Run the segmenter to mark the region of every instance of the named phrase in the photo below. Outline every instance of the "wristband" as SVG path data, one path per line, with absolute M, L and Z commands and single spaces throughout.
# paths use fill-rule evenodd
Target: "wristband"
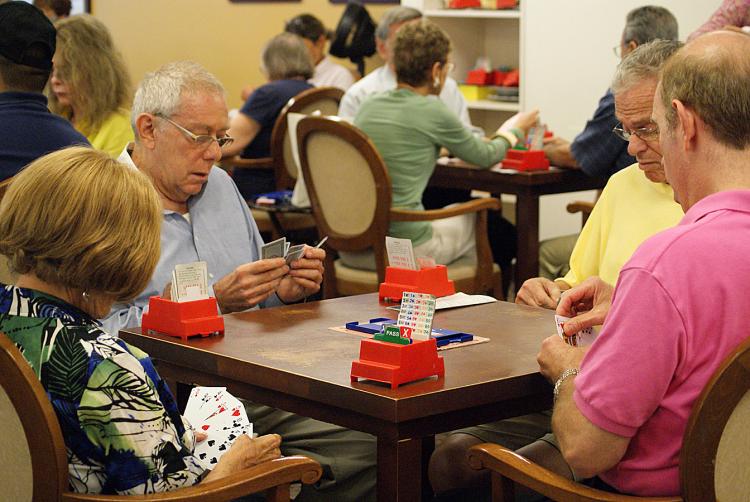
M 555 402 L 558 398 L 561 386 L 564 381 L 568 378 L 579 374 L 579 368 L 569 368 L 565 369 L 555 383 L 553 391 L 553 399 Z
M 512 149 L 518 142 L 520 140 L 513 133 L 505 131 L 497 131 L 492 137 L 492 139 L 502 138 L 506 140 L 509 144 Z

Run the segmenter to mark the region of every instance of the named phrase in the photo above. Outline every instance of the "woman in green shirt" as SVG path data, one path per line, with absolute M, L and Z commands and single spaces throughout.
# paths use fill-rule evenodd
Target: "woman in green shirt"
M 399 28 L 393 47 L 395 72 L 397 76 L 397 88 L 374 96 L 363 103 L 353 123 L 370 137 L 386 163 L 392 184 L 392 207 L 414 210 L 423 210 L 422 195 L 434 170 L 441 147 L 445 147 L 454 155 L 470 163 L 489 168 L 504 158 L 507 150 L 525 137 L 526 132 L 537 120 L 538 112 L 521 113 L 508 120 L 489 141 L 471 134 L 458 119 L 437 97 L 441 91 L 452 65 L 448 62 L 451 44 L 444 31 L 428 21 L 416 21 Z M 448 264 L 466 255 L 475 254 L 474 214 L 427 222 L 391 222 L 388 233 L 391 237 L 410 238 L 414 244 L 415 254 L 433 257 L 437 263 Z M 351 266 L 362 268 L 375 268 L 369 256 L 342 253 L 342 260 Z

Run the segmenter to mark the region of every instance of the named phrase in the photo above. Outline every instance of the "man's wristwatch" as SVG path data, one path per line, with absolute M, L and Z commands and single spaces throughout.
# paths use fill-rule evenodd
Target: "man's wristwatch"
M 565 369 L 555 383 L 553 391 L 553 398 L 555 402 L 558 399 L 560 388 L 563 382 L 568 378 L 575 375 L 579 374 L 579 368 L 569 368 Z

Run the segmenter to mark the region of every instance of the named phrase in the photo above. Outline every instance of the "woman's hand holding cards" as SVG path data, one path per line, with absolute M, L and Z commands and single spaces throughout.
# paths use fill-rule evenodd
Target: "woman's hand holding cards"
M 281 438 L 278 434 L 269 434 L 252 439 L 247 435 L 243 434 L 234 441 L 229 449 L 221 458 L 214 468 L 203 480 L 208 481 L 215 480 L 228 475 L 281 456 L 280 448 Z

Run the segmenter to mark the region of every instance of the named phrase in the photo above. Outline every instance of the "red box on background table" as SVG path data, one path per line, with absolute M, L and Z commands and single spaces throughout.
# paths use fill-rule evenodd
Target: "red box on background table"
M 360 359 L 352 362 L 351 375 L 351 381 L 354 382 L 361 378 L 387 383 L 394 389 L 401 384 L 433 376 L 443 377 L 445 373 L 443 357 L 437 355 L 437 345 L 435 339 L 415 341 L 408 345 L 404 345 L 368 339 L 362 339 L 360 347 Z
M 404 291 L 429 294 L 437 297 L 450 295 L 455 293 L 455 286 L 453 281 L 448 279 L 447 268 L 443 265 L 436 265 L 435 267 L 425 268 L 418 270 L 414 270 L 392 267 L 386 267 L 385 281 L 379 286 L 379 298 L 381 302 L 385 300 L 400 301 Z
M 224 320 L 218 313 L 216 298 L 210 297 L 206 299 L 183 302 L 176 302 L 152 295 L 149 300 L 149 310 L 142 315 L 142 331 L 145 335 L 149 330 L 180 338 L 184 340 L 192 336 L 207 336 L 218 333 L 224 334 Z
M 502 162 L 502 168 L 513 169 L 520 171 L 543 170 L 548 170 L 550 166 L 550 162 L 546 157 L 543 150 L 523 150 L 509 149 L 506 157 Z

